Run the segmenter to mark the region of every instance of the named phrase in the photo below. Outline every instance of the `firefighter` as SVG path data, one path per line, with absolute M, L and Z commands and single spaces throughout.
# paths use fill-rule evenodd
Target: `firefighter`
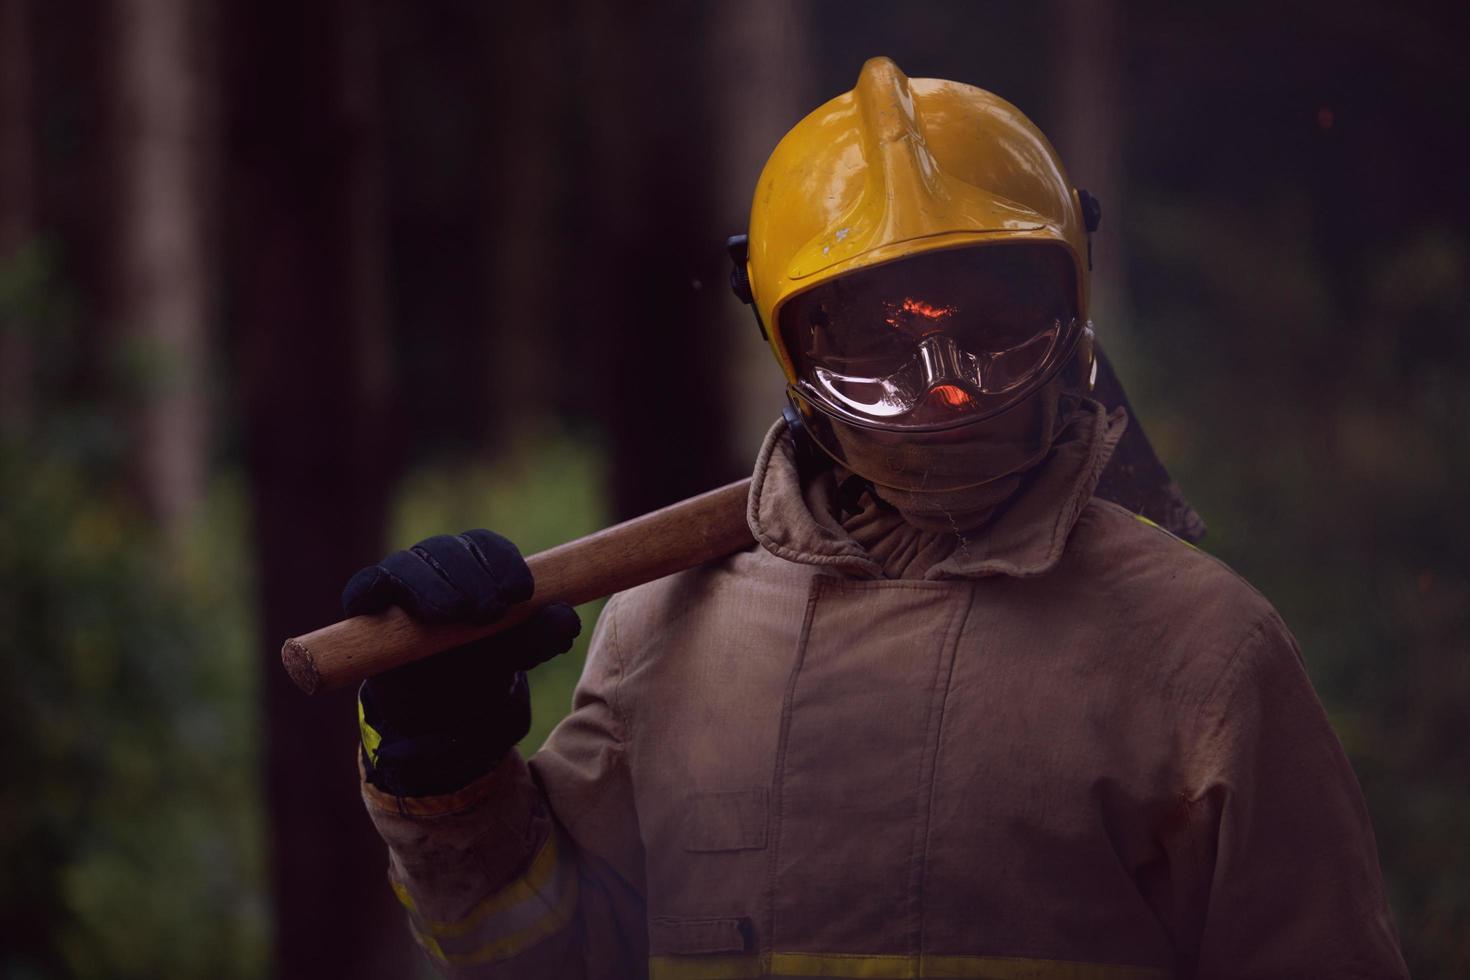
M 1269 603 L 1225 565 L 1092 492 L 1128 420 L 1088 397 L 1094 360 L 1086 251 L 1095 208 L 1072 187 L 1047 140 L 1013 105 L 952 81 L 910 79 L 881 57 L 866 63 L 855 88 L 809 114 L 777 145 L 756 186 L 747 260 L 737 272 L 789 383 L 792 412 L 771 431 L 757 459 L 747 515 L 758 546 L 613 597 L 599 619 L 571 713 L 529 761 L 513 747 L 530 724 L 525 670 L 568 648 L 580 626 L 571 608 L 551 605 L 511 631 L 371 679 L 361 689 L 363 795 L 390 852 L 390 880 L 427 955 L 446 975 L 529 978 L 947 977 L 951 978 L 1404 977 L 1361 791 L 1307 678 L 1294 639 Z M 343 594 L 350 615 L 397 605 L 429 623 L 488 622 L 533 590 L 515 545 L 487 530 L 431 538 L 356 575 Z

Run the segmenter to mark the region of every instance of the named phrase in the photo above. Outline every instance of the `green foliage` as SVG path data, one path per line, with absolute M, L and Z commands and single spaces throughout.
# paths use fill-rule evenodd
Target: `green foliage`
M 607 521 L 603 489 L 604 464 L 600 447 L 589 439 L 568 433 L 550 431 L 526 436 L 493 464 L 476 461 L 439 461 L 415 469 L 400 489 L 390 540 L 398 548 L 434 534 L 487 527 L 512 539 L 526 556 L 600 529 Z M 570 708 L 571 694 L 584 664 L 589 637 L 603 603 L 599 600 L 577 608 L 583 622 L 582 632 L 571 652 L 537 668 L 532 675 L 533 728 L 521 747 L 528 754 L 536 749 Z
M 270 967 L 263 822 L 257 755 L 258 699 L 245 498 L 239 478 L 219 478 L 194 528 L 170 542 L 134 508 L 124 477 L 129 438 L 117 409 L 147 365 L 86 349 L 78 340 L 77 305 L 56 275 L 56 255 L 39 243 L 0 264 L 0 327 L 22 339 L 30 361 L 26 412 L 7 420 L 0 441 L 0 621 L 5 649 L 0 664 L 0 861 L 6 869 L 0 891 L 0 977 L 260 977 Z M 440 530 L 485 526 L 504 530 L 529 554 L 596 529 L 604 524 L 601 453 L 588 439 L 546 432 L 490 464 L 433 462 L 416 469 L 402 487 L 392 539 L 404 544 Z M 538 669 L 533 686 L 535 726 L 525 745 L 537 747 L 568 709 L 600 602 L 580 609 L 588 628 L 572 653 Z M 89 382 L 100 375 L 115 382 L 106 394 Z
M 142 978 L 257 977 L 267 968 L 262 833 L 254 736 L 257 691 L 246 608 L 242 494 L 228 480 L 216 491 L 187 544 L 171 546 L 135 511 L 118 476 L 125 434 L 99 401 L 75 381 L 84 370 L 68 300 L 45 249 L 32 248 L 0 267 L 0 324 L 25 338 L 33 365 L 25 423 L 11 418 L 0 446 L 0 764 L 5 775 L 0 800 L 0 935 L 0 974 L 7 976 Z

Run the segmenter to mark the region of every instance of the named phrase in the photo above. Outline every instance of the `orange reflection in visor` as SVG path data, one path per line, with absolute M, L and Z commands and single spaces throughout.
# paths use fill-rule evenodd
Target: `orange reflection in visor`
M 896 329 L 901 329 L 900 317 L 905 314 L 915 315 L 929 321 L 936 323 L 959 311 L 957 306 L 935 306 L 911 297 L 906 297 L 901 304 L 884 303 L 888 313 L 884 321 Z
M 930 392 L 930 397 L 935 397 L 948 406 L 954 408 L 962 408 L 971 405 L 973 400 L 970 394 L 955 385 L 944 384 L 934 387 Z

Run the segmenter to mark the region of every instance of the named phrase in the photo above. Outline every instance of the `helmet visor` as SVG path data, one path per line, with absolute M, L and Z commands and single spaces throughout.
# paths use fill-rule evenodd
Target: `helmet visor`
M 942 429 L 998 413 L 1033 391 L 1067 361 L 1080 335 L 1072 260 L 1063 248 L 1050 244 L 1010 243 L 927 253 L 843 275 L 791 298 L 780 311 L 781 334 L 794 365 L 798 392 L 815 406 L 849 422 L 880 429 Z

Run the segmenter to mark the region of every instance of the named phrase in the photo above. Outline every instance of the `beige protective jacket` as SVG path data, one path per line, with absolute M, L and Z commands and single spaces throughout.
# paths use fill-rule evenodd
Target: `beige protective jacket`
M 572 713 L 528 764 L 514 751 L 492 773 L 452 796 L 395 800 L 364 784 L 366 805 L 391 851 L 390 877 L 422 946 L 445 974 L 468 977 L 699 980 L 764 977 L 895 978 L 1386 978 L 1406 976 L 1382 892 L 1374 840 L 1359 787 L 1308 680 L 1292 637 L 1267 601 L 1221 563 L 1090 493 L 1126 422 L 1095 407 L 1072 418 L 1056 450 L 1015 502 L 968 540 L 912 536 L 884 560 L 908 577 L 892 579 L 833 514 L 830 485 L 799 486 L 789 435 L 778 425 L 760 454 L 748 510 L 759 547 L 615 596 L 600 617 Z

